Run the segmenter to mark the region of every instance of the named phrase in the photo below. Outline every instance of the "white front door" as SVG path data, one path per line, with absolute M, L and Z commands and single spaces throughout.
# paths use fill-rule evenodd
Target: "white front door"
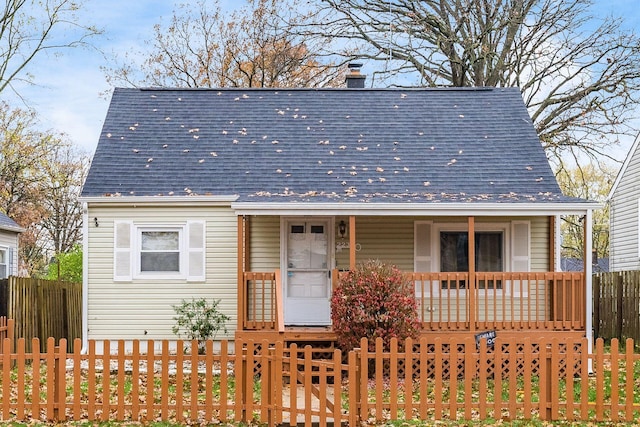
M 330 219 L 310 219 L 306 218 L 298 220 L 285 220 L 286 235 L 285 240 L 283 275 L 284 299 L 284 320 L 287 325 L 330 325 L 330 288 L 331 282 L 330 275 L 331 271 L 330 264 L 331 257 L 330 248 L 330 240 L 332 235 L 329 233 Z

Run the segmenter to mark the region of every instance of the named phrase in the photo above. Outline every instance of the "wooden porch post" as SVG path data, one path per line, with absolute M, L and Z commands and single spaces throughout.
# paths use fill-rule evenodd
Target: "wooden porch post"
M 245 294 L 244 271 L 244 241 L 245 243 L 244 234 L 244 217 L 240 215 L 237 218 L 237 330 L 244 330 L 244 323 L 246 319 L 245 314 Z
M 475 332 L 476 328 L 476 294 L 475 271 L 475 218 L 472 216 L 468 216 L 468 259 L 469 277 L 468 281 L 469 299 L 468 297 L 469 305 L 468 309 L 469 321 L 469 327 L 471 332 Z
M 349 219 L 349 260 L 350 270 L 354 270 L 356 266 L 356 223 L 355 216 L 350 216 Z

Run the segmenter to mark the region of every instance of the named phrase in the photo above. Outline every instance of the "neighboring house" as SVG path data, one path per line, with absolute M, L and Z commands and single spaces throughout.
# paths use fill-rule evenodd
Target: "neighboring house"
M 85 205 L 85 339 L 172 339 L 173 305 L 192 298 L 221 299 L 221 309 L 232 318 L 229 329 L 242 337 L 294 340 L 332 340 L 329 297 L 340 273 L 371 257 L 393 263 L 415 282 L 424 335 L 430 338 L 455 333 L 462 337 L 492 329 L 506 337 L 537 334 L 579 337 L 590 335 L 590 273 L 559 273 L 559 215 L 585 215 L 588 237 L 591 233 L 591 213 L 600 205 L 562 195 L 517 88 L 441 88 L 423 89 L 115 89 L 81 199 Z
M 0 213 L 0 279 L 4 279 L 10 276 L 18 276 L 18 258 L 19 234 L 25 230 L 5 214 Z
M 615 180 L 608 197 L 610 226 L 609 233 L 609 245 L 610 271 L 640 270 L 640 142 L 640 135 L 634 142 Z
M 567 258 L 563 257 L 561 260 L 561 271 L 584 271 L 584 261 L 579 258 Z M 592 272 L 596 273 L 609 272 L 609 258 L 600 258 L 596 260 L 592 260 Z

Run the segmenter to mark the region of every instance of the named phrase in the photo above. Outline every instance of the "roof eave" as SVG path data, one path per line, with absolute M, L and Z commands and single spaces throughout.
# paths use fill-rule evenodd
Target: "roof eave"
M 258 203 L 236 202 L 230 205 L 238 215 L 320 215 L 326 216 L 343 215 L 360 215 L 364 213 L 368 215 L 383 216 L 422 215 L 463 216 L 541 216 L 564 215 L 581 215 L 587 212 L 602 208 L 603 204 L 596 202 L 513 203 L 419 203 L 412 204 L 406 203 L 366 203 Z
M 107 205 L 111 206 L 130 205 L 178 205 L 182 206 L 189 205 L 229 205 L 238 199 L 238 195 L 216 195 L 214 196 L 114 196 L 87 196 L 79 198 L 80 202 L 90 205 Z

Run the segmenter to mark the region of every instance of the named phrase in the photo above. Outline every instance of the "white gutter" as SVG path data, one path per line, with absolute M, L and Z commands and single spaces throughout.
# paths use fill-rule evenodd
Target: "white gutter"
M 456 203 L 443 202 L 423 203 L 396 202 L 382 203 L 294 203 L 255 203 L 237 202 L 230 205 L 238 215 L 319 215 L 327 216 L 346 215 L 396 216 L 409 215 L 476 216 L 493 216 L 497 214 L 507 216 L 554 216 L 560 213 L 567 215 L 584 215 L 588 210 L 603 208 L 602 204 L 594 202 L 590 203 Z
M 83 235 L 82 239 L 83 249 L 82 266 L 83 270 L 82 293 L 82 353 L 86 354 L 88 347 L 88 237 L 89 223 L 88 206 L 86 202 L 83 205 L 82 215 L 83 221 L 82 231 L 83 229 Z
M 80 197 L 79 200 L 84 203 L 90 204 L 111 205 L 116 206 L 121 205 L 125 205 L 129 206 L 134 205 L 177 205 L 181 206 L 194 205 L 226 205 L 239 199 L 237 195 L 220 195 L 218 196 L 109 196 L 111 197 L 104 196 L 98 197 L 94 196 L 86 197 Z
M 555 271 L 562 271 L 561 258 L 562 260 L 561 252 L 562 248 L 562 244 L 561 223 L 562 219 L 560 215 L 556 215 L 554 223 L 555 245 L 555 252 L 554 250 L 555 258 Z

